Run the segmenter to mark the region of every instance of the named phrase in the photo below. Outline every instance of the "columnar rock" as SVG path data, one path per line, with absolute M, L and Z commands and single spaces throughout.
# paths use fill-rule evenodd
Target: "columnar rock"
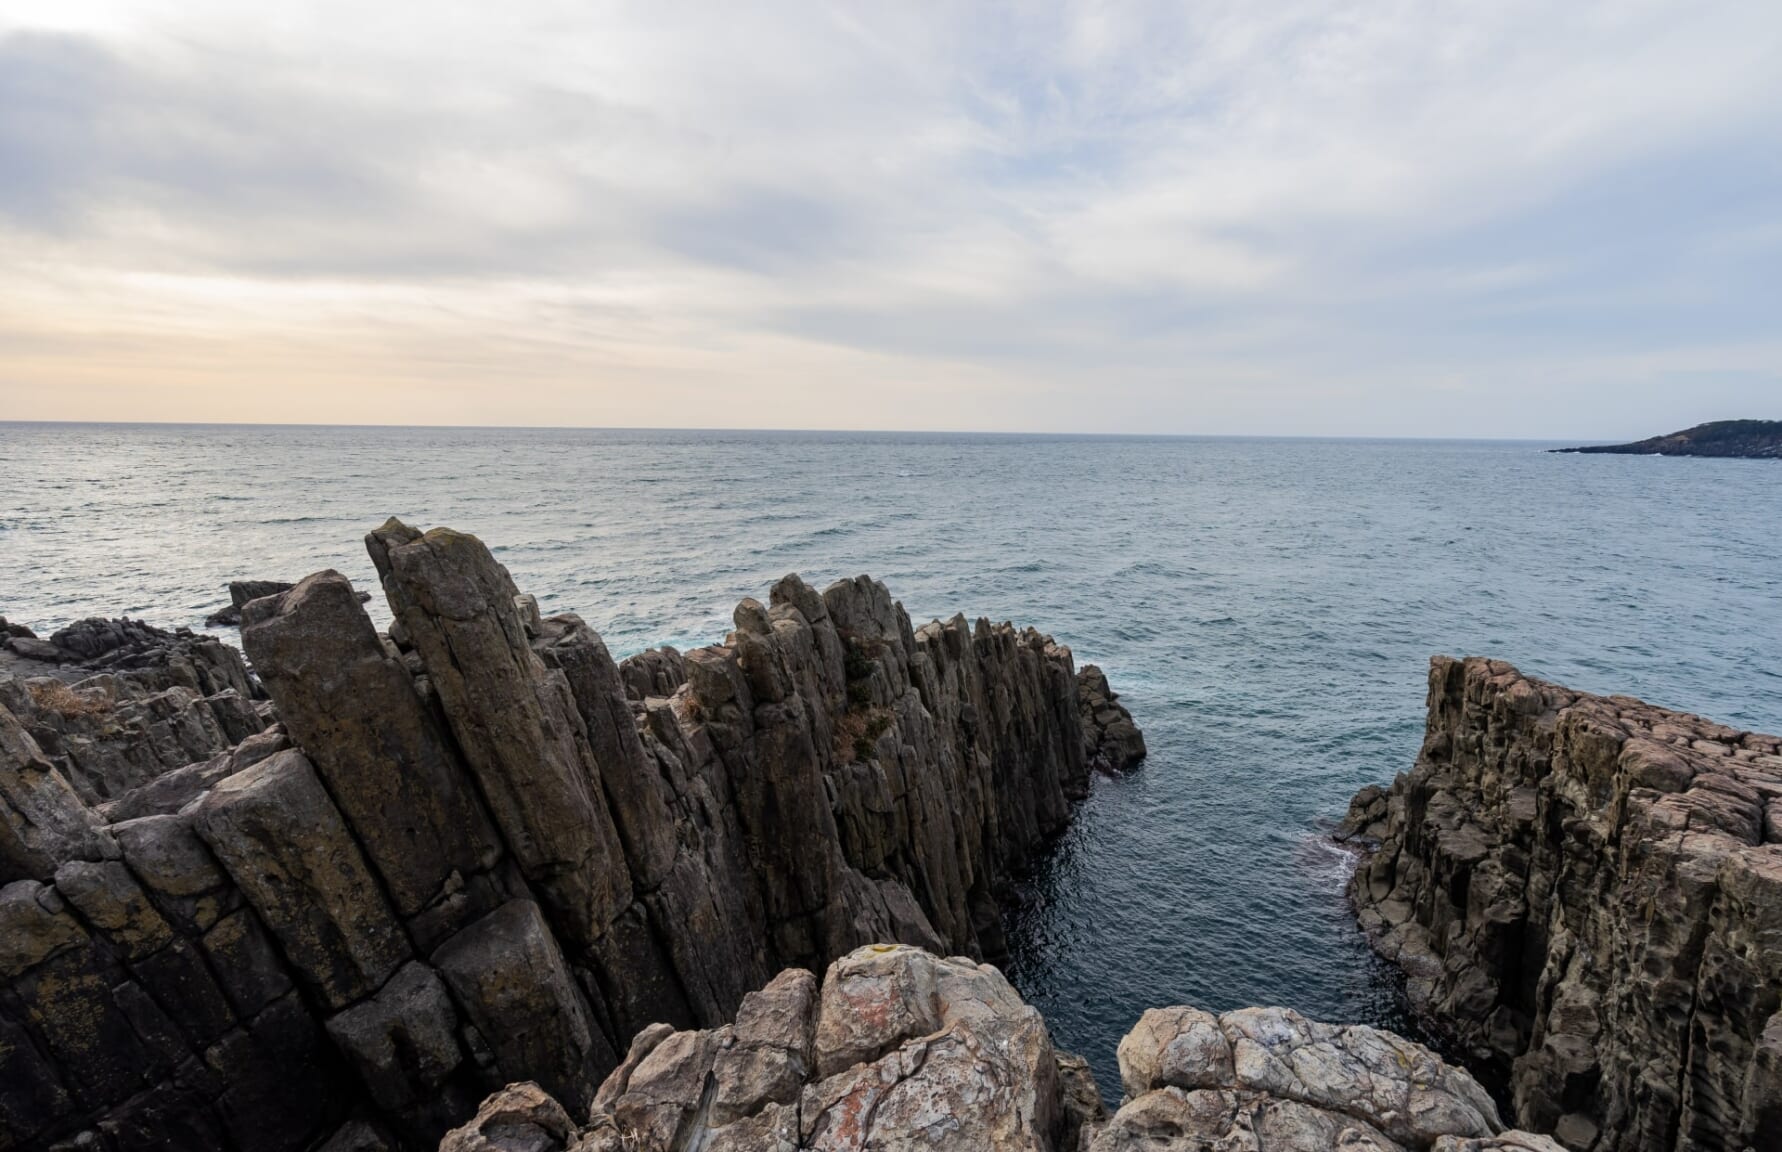
M 783 979 L 744 1004 L 781 967 L 818 968 L 868 940 L 897 939 L 985 957 L 1001 950 L 996 897 L 1062 827 L 1098 744 L 1085 738 L 1072 654 L 1036 633 L 958 619 L 916 630 L 885 588 L 864 577 L 818 592 L 792 576 L 740 607 L 725 643 L 684 654 L 658 649 L 617 665 L 598 635 L 575 615 L 543 617 L 479 540 L 443 529 L 423 534 L 390 521 L 366 540 L 395 619 L 379 635 L 347 579 L 330 571 L 243 601 L 243 642 L 259 675 L 215 641 L 100 621 L 43 640 L 47 678 L 0 680 L 0 1148 L 384 1151 L 429 1148 L 503 1083 L 536 1081 L 581 1118 L 610 1073 L 640 1070 L 644 1045 L 671 1033 L 700 1060 L 724 1020 L 735 1050 L 711 1051 L 713 1117 L 732 1127 L 760 1120 L 755 1104 L 804 1087 L 824 1048 L 787 1022 L 812 1016 L 813 982 Z M 1051 1067 L 1065 1116 L 1089 1116 L 1095 1096 L 1080 1061 Z M 1029 1028 L 999 1035 L 999 1060 L 1044 1041 Z M 514 1097 L 510 1128 L 549 1117 Z M 1054 1124 L 1049 1097 L 1016 1108 Z M 965 1039 L 934 1061 L 978 1059 Z
M 1510 1083 L 1519 1123 L 1577 1150 L 1660 1152 L 1782 1147 L 1782 741 L 1621 697 L 1594 697 L 1523 676 L 1503 662 L 1440 658 L 1431 664 L 1427 734 L 1416 765 L 1387 790 L 1365 789 L 1352 804 L 1348 830 L 1380 845 L 1355 873 L 1350 892 L 1374 946 L 1404 969 L 1413 1006 L 1457 1040 L 1478 1066 Z

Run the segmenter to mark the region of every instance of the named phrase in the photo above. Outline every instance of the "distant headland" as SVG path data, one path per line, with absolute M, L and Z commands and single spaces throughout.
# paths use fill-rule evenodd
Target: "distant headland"
M 1758 420 L 1726 420 L 1706 423 L 1682 431 L 1625 444 L 1575 447 L 1553 450 L 1562 453 L 1651 455 L 1782 459 L 1782 421 Z

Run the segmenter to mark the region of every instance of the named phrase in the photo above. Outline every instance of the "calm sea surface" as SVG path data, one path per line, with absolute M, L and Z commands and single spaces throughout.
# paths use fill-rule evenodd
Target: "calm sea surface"
M 660 643 L 690 646 L 722 639 L 733 603 L 794 569 L 816 584 L 865 571 L 885 581 L 917 621 L 958 611 L 1038 625 L 1106 669 L 1148 736 L 1151 760 L 1130 779 L 1100 779 L 1016 923 L 1013 977 L 1065 1046 L 1090 1056 L 1103 1087 L 1117 1093 L 1114 1045 L 1146 1006 L 1285 1004 L 1326 1019 L 1399 1024 L 1397 992 L 1356 933 L 1340 899 L 1347 862 L 1321 839 L 1354 790 L 1408 768 L 1420 743 L 1426 662 L 1431 653 L 1488 654 L 1581 689 L 1632 694 L 1739 726 L 1782 732 L 1782 463 L 1554 455 L 1522 443 L 725 433 L 0 425 L 0 614 L 46 630 L 86 614 L 128 615 L 199 628 L 232 577 L 293 578 L 330 566 L 375 589 L 360 536 L 388 516 L 477 532 L 547 610 L 578 610 L 620 655 Z

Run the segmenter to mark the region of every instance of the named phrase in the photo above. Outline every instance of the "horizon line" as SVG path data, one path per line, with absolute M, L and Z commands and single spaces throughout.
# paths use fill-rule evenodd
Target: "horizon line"
M 924 436 L 1107 439 L 1229 439 L 1234 440 L 1383 441 L 1531 444 L 1561 443 L 1610 444 L 1622 442 L 1611 438 L 1550 436 L 1468 436 L 1397 434 L 1211 433 L 1189 432 L 1084 432 L 1029 430 L 847 428 L 732 426 L 456 424 L 339 423 L 247 421 L 0 419 L 0 427 L 20 426 L 152 428 L 466 431 L 697 433 L 803 435 Z

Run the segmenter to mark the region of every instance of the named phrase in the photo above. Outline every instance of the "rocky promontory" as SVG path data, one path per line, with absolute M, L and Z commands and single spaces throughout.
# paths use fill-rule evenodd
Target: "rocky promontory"
M 447 1135 L 439 1152 L 904 1152 L 919 1149 L 991 1152 L 1560 1152 L 1545 1138 L 1503 1130 L 1494 1103 L 1474 1079 L 1418 1045 L 1372 1027 L 1323 1025 L 1281 1008 L 1247 1009 L 1218 1016 L 1186 1006 L 1146 1012 L 1118 1048 L 1124 1101 L 1111 1118 L 1083 1061 L 1053 1048 L 1043 1021 L 993 967 L 901 946 L 872 944 L 835 961 L 820 984 L 810 971 L 788 970 L 744 1000 L 733 1024 L 700 1030 L 646 1029 L 596 1092 L 591 1108 L 565 1107 L 536 1084 L 515 1084 L 488 1098 L 471 1121 Z
M 1782 421 L 1750 420 L 1727 420 L 1705 423 L 1685 430 L 1630 443 L 1611 445 L 1594 445 L 1553 450 L 1558 453 L 1685 456 L 1732 458 L 1782 459 Z
M 129 622 L 93 622 L 44 641 L 10 624 L 0 708 L 0 1148 L 222 1152 L 428 1148 L 505 1083 L 533 1081 L 581 1120 L 640 1035 L 745 1027 L 745 997 L 788 967 L 818 970 L 865 944 L 890 940 L 987 960 L 1005 951 L 998 899 L 1062 828 L 1095 769 L 1130 766 L 1143 741 L 1106 681 L 1040 632 L 957 617 L 916 627 L 883 585 L 863 576 L 819 591 L 788 575 L 763 602 L 743 600 L 724 643 L 683 653 L 664 648 L 616 663 L 597 634 L 575 615 L 544 616 L 475 537 L 388 522 L 366 538 L 394 621 L 380 634 L 347 578 L 328 571 L 241 605 L 242 639 L 253 672 L 227 644 Z
M 1374 946 L 1404 969 L 1412 1006 L 1463 1049 L 1476 1067 L 1509 1086 L 1518 1123 L 1582 1152 L 1722 1152 L 1782 1148 L 1782 739 L 1735 729 L 1624 697 L 1596 697 L 1523 676 L 1502 662 L 1439 657 L 1430 666 L 1427 735 L 1415 766 L 1386 789 L 1365 789 L 1352 804 L 1347 830 L 1378 845 L 1351 881 L 1354 904 Z

